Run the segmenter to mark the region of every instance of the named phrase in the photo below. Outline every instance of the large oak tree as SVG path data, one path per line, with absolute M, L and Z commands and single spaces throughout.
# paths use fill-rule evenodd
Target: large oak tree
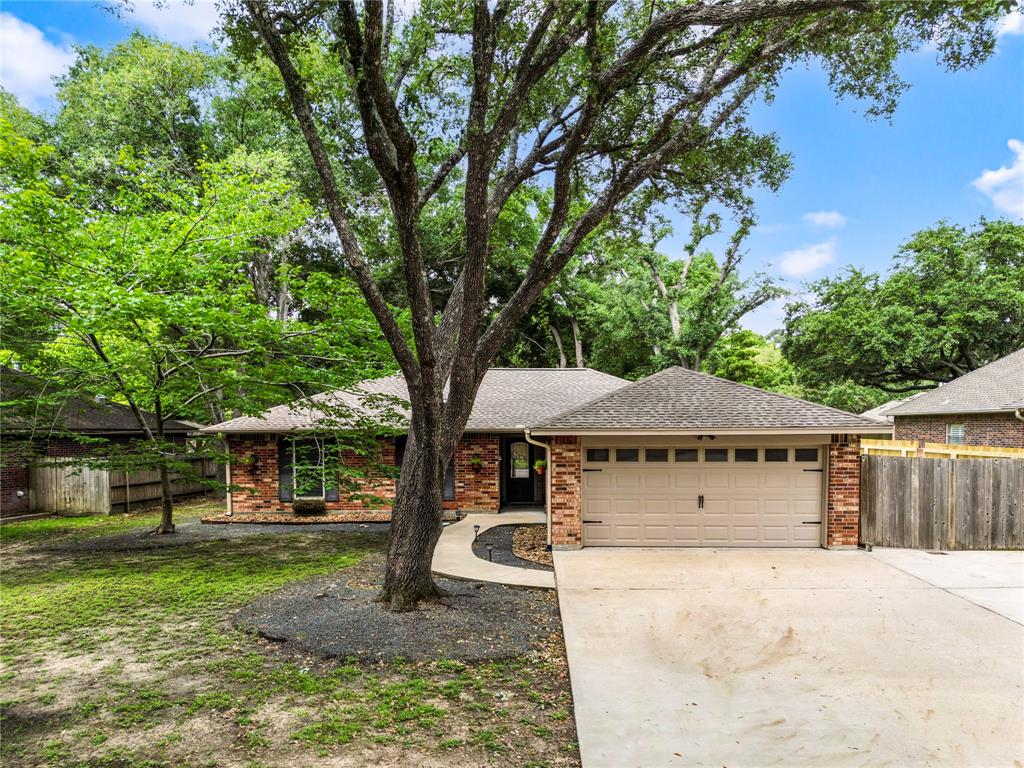
M 903 86 L 893 68 L 899 53 L 929 41 L 949 68 L 972 66 L 993 50 L 993 22 L 1009 8 L 1009 0 L 988 2 L 825 0 L 620 1 L 601 2 L 425 0 L 402 13 L 378 0 L 239 0 L 228 9 L 226 26 L 237 50 L 269 57 L 280 72 L 287 101 L 307 143 L 341 253 L 384 332 L 408 384 L 411 420 L 381 597 L 386 606 L 399 611 L 437 593 L 430 571 L 431 554 L 441 530 L 442 475 L 463 430 L 483 375 L 510 333 L 585 242 L 618 212 L 671 199 L 688 208 L 698 199 L 742 207 L 742 189 L 771 173 L 772 142 L 745 127 L 744 112 L 753 99 L 769 94 L 784 69 L 812 59 L 825 69 L 837 94 L 867 98 L 873 113 L 890 113 Z M 400 268 L 412 323 L 412 340 L 403 333 L 375 279 L 367 253 L 385 241 Z M 531 251 L 515 289 L 503 296 L 487 295 L 487 269 L 508 247 Z M 457 279 L 443 312 L 435 312 L 430 271 L 441 245 L 458 259 Z M 534 241 L 511 245 L 498 234 L 509 208 L 525 205 L 536 223 Z M 459 212 L 443 243 L 435 238 L 438 210 Z M 334 62 L 332 79 L 313 63 Z M 527 203 L 529 189 L 546 192 Z

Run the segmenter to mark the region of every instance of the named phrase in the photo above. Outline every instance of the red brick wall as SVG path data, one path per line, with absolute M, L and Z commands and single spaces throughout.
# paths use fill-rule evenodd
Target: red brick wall
M 498 434 L 486 433 L 465 433 L 457 446 L 454 460 L 455 464 L 455 499 L 444 503 L 444 509 L 458 509 L 468 512 L 498 512 L 501 506 L 500 487 L 501 470 L 500 465 L 500 439 Z M 473 457 L 479 457 L 479 464 L 473 461 Z
M 28 466 L 32 453 L 30 444 L 23 440 L 4 438 L 0 443 L 0 515 L 5 516 L 23 514 L 30 512 L 29 481 L 29 473 Z M 19 490 L 23 495 L 18 495 Z
M 992 414 L 978 414 L 895 417 L 895 440 L 916 440 L 930 442 L 947 443 L 947 424 L 963 424 L 965 435 L 964 443 L 968 445 L 979 445 L 1024 448 L 1024 421 L 1015 418 L 1012 413 L 996 413 Z
M 556 436 L 551 438 L 551 501 L 550 505 L 552 546 L 564 548 L 582 546 L 582 451 L 579 436 Z
M 829 446 L 826 512 L 827 523 L 826 542 L 828 546 L 856 546 L 859 540 L 860 493 L 860 437 L 856 435 L 833 435 Z
M 253 435 L 230 438 L 232 485 L 243 487 L 233 493 L 233 511 L 243 513 L 290 512 L 293 504 L 279 500 L 278 444 L 276 435 Z M 483 512 L 497 512 L 500 507 L 499 437 L 495 434 L 467 433 L 457 446 L 455 460 L 455 500 L 444 502 L 444 508 Z M 325 502 L 327 510 L 346 511 L 380 510 L 389 508 L 395 496 L 395 479 L 379 473 L 369 478 L 353 480 L 362 492 L 372 494 L 383 500 L 383 504 L 366 499 L 352 499 L 342 487 L 339 501 Z M 381 440 L 381 462 L 394 465 L 395 461 L 394 440 Z M 364 467 L 368 460 L 350 451 L 342 451 L 341 466 Z M 471 459 L 480 455 L 481 463 L 478 471 Z

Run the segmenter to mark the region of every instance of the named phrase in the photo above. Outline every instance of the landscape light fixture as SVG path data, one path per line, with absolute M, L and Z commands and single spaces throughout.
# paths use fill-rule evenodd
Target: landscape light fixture
M 480 528 L 480 524 L 476 524 L 473 526 L 474 532 L 474 542 L 477 541 L 478 536 Z
M 491 562 L 493 562 L 493 545 L 489 544 L 487 545 L 488 559 Z

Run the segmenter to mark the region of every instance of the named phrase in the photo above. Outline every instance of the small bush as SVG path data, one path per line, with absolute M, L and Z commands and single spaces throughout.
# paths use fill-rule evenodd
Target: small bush
M 307 516 L 322 515 L 326 514 L 326 509 L 324 500 L 320 499 L 296 499 L 293 505 L 293 510 L 296 515 Z

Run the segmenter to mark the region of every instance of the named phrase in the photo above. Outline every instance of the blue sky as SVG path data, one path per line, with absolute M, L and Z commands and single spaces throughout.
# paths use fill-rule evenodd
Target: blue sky
M 970 72 L 948 73 L 936 63 L 934 53 L 923 50 L 900 61 L 900 73 L 911 85 L 891 122 L 865 118 L 863 104 L 849 101 L 837 102 L 819 70 L 795 70 L 786 75 L 773 104 L 756 106 L 751 117 L 757 130 L 776 132 L 794 160 L 794 174 L 778 194 L 756 193 L 759 226 L 750 238 L 743 272 L 767 271 L 798 293 L 806 281 L 833 274 L 850 265 L 877 271 L 886 270 L 896 249 L 916 231 L 943 219 L 968 226 L 982 216 L 1024 220 L 1024 21 L 1019 13 L 1004 22 L 996 53 L 984 66 Z M 6 0 L 1 14 L 0 80 L 28 106 L 39 109 L 52 107 L 52 77 L 65 70 L 73 58 L 72 44 L 112 45 L 136 28 L 185 45 L 206 42 L 217 17 L 211 3 L 199 1 L 191 5 L 140 3 L 119 18 L 92 2 L 33 2 Z M 778 327 L 782 314 L 782 301 L 749 315 L 744 324 L 763 333 Z M 688 228 L 680 221 L 679 234 L 661 243 L 668 255 L 679 254 Z

